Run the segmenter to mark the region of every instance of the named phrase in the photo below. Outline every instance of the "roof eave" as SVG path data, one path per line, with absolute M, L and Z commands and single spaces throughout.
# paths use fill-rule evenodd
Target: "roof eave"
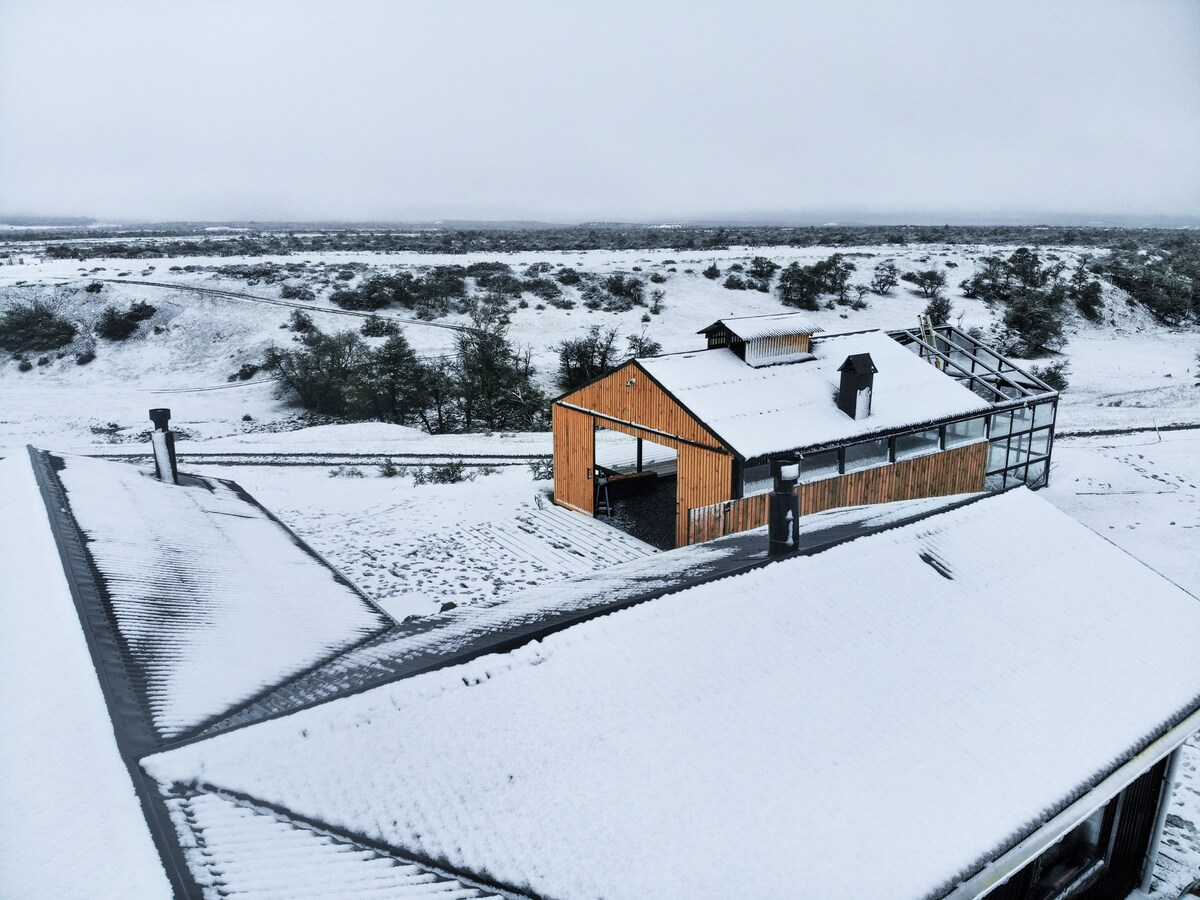
M 1009 879 L 1022 868 L 1067 834 L 1132 783 L 1154 765 L 1173 752 L 1200 729 L 1200 699 L 1190 710 L 1184 712 L 1174 725 L 1167 727 L 1140 750 L 1132 753 L 1128 759 L 1097 780 L 1083 796 L 1067 805 L 970 877 L 939 896 L 939 900 L 973 900 L 988 893 Z

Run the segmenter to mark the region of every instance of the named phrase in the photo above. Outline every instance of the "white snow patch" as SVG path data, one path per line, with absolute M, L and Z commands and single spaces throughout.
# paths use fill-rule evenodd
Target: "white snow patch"
M 0 461 L 0 640 L 0 895 L 7 899 L 85 897 L 108 900 L 173 896 L 127 770 L 119 754 L 105 702 L 28 458 L 18 456 Z

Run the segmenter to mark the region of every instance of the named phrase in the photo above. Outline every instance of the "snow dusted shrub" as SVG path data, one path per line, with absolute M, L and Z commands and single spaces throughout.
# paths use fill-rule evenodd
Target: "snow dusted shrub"
M 0 348 L 14 352 L 53 350 L 68 344 L 76 337 L 76 327 L 57 313 L 49 303 L 38 298 L 15 302 L 6 308 L 0 316 Z
M 712 280 L 719 278 L 721 274 L 721 271 L 715 262 L 701 272 L 705 278 Z
M 1068 364 L 1065 359 L 1042 366 L 1033 365 L 1030 369 L 1030 373 L 1046 382 L 1050 387 L 1057 391 L 1065 391 L 1068 386 Z
M 296 310 L 292 312 L 289 322 L 285 327 L 289 327 L 294 331 L 298 333 L 307 333 L 314 330 L 315 324 L 312 318 L 304 312 L 300 310 Z
M 32 370 L 33 364 L 29 360 L 25 359 L 21 359 L 18 364 L 18 370 L 22 372 L 26 372 Z
M 548 456 L 531 461 L 528 466 L 533 477 L 536 481 L 548 480 L 552 480 L 554 476 L 553 465 L 553 458 Z
M 385 319 L 377 315 L 371 315 L 364 322 L 360 330 L 361 334 L 366 337 L 388 337 L 400 333 L 400 328 L 397 323 Z
M 280 296 L 285 299 L 295 299 L 310 302 L 315 301 L 316 295 L 312 289 L 303 285 L 284 284 L 280 290 Z
M 355 466 L 342 465 L 329 470 L 329 477 L 363 478 L 364 474 L 361 469 Z
M 152 317 L 157 312 L 157 308 L 148 302 L 140 301 L 135 301 L 126 313 L 126 317 L 135 322 L 139 322 L 147 320 Z
M 81 366 L 88 364 L 96 358 L 95 350 L 89 349 L 77 354 L 75 358 L 76 364 Z
M 381 477 L 389 478 L 396 477 L 402 474 L 400 467 L 397 466 L 391 458 L 387 458 L 383 463 L 379 465 L 379 473 Z
M 138 329 L 138 320 L 132 318 L 126 313 L 122 313 L 114 307 L 109 306 L 104 309 L 95 327 L 95 332 L 99 337 L 115 341 L 124 341 L 131 337 Z
M 103 283 L 99 281 L 92 281 L 86 286 L 84 290 L 89 293 L 98 293 L 102 291 L 104 287 Z
M 417 467 L 412 470 L 415 485 L 434 484 L 451 484 L 475 480 L 479 473 L 468 470 L 463 460 L 455 460 L 441 464 L 433 464 L 423 467 Z
M 929 316 L 935 325 L 943 324 L 949 321 L 952 310 L 952 306 L 949 298 L 939 292 L 931 299 L 922 313 Z

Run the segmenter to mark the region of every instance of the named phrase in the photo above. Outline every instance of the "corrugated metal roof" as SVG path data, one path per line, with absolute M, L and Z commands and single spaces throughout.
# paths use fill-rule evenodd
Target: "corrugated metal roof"
M 744 341 L 768 337 L 802 334 L 811 335 L 823 331 L 821 327 L 812 323 L 802 313 L 782 313 L 771 315 L 723 318 L 697 333 L 704 334 L 723 327 Z
M 769 896 L 858 898 L 934 896 L 1017 842 L 1197 706 L 1200 607 L 1192 597 L 1026 490 L 1020 489 L 855 540 L 815 555 L 791 557 L 580 624 L 514 649 L 402 681 L 155 756 L 144 765 L 163 785 L 195 778 L 364 834 L 373 841 L 547 896 Z M 863 818 L 895 824 L 869 834 L 871 866 L 862 865 Z
M 499 896 L 485 891 L 308 823 L 295 822 L 280 812 L 255 805 L 251 801 L 199 790 L 175 791 L 166 802 L 190 867 L 206 900 L 241 898 L 260 900 L 338 900 L 348 897 L 404 898 L 408 900 L 483 900 Z
M 122 463 L 65 456 L 51 457 L 70 515 L 86 539 L 83 550 L 98 576 L 101 602 L 118 635 L 107 655 L 119 654 L 123 665 L 159 739 L 178 737 L 286 680 L 395 623 L 235 485 L 215 479 L 184 477 L 180 485 L 161 484 L 149 470 Z

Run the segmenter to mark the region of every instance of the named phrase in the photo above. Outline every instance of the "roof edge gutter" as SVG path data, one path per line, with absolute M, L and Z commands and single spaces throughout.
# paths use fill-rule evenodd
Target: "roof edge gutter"
M 1163 734 L 1155 739 L 1030 835 L 973 876 L 941 896 L 943 900 L 971 900 L 985 896 L 1003 884 L 1027 864 L 1131 784 L 1149 768 L 1178 749 L 1190 736 L 1200 730 L 1200 708 L 1196 708 Z M 1164 792 L 1159 801 L 1163 802 L 1170 796 Z

